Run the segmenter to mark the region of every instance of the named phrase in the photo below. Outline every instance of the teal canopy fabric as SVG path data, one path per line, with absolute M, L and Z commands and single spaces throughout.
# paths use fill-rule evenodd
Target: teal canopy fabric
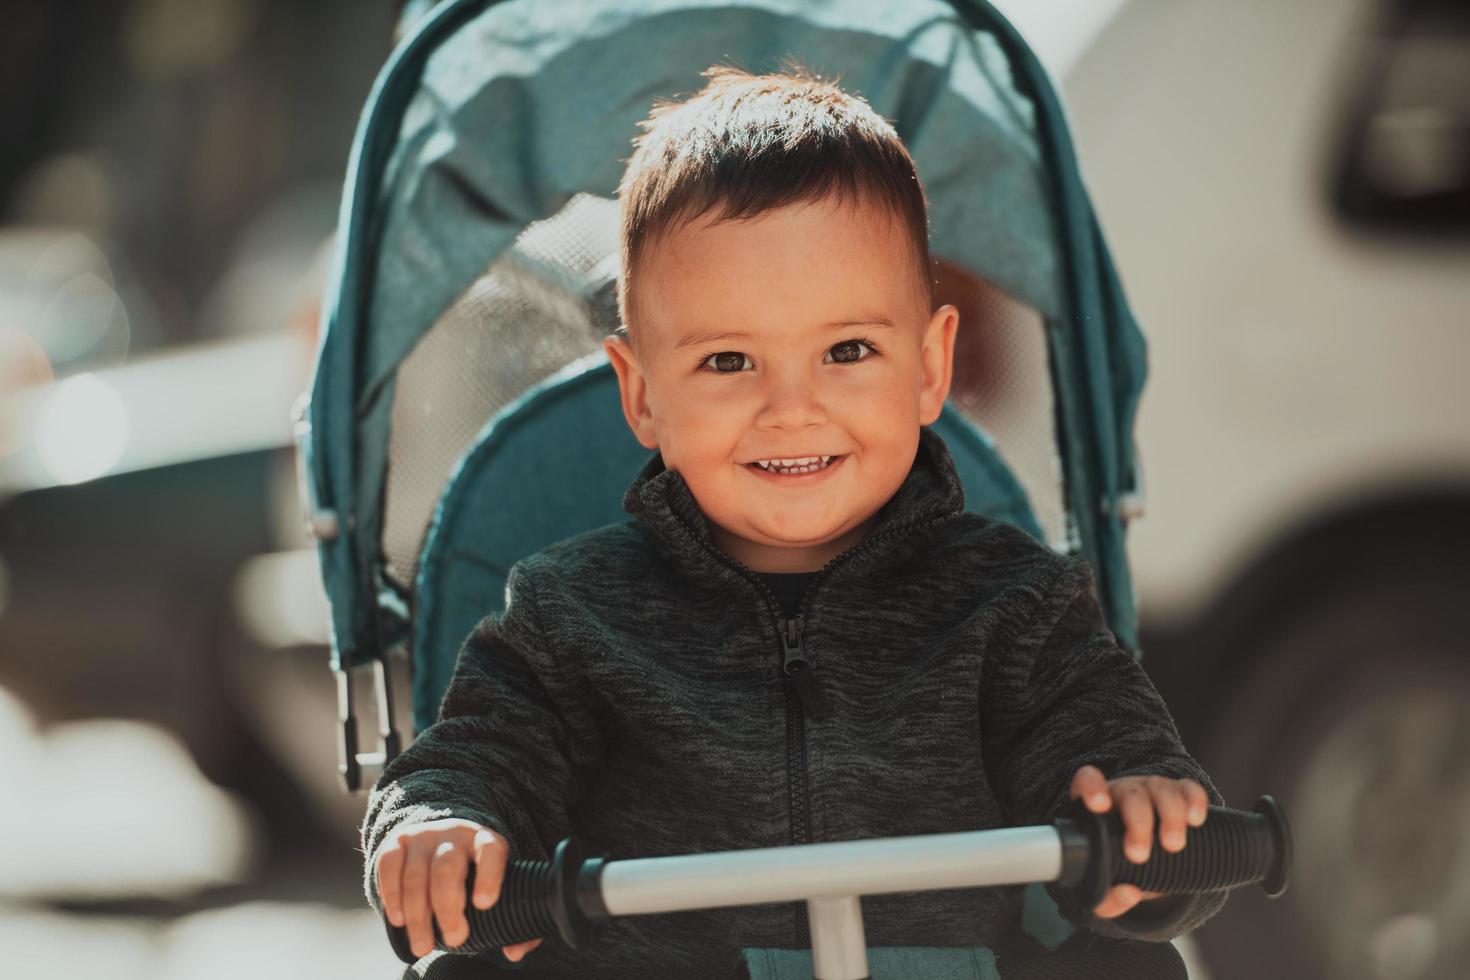
M 932 248 L 1055 317 L 1061 309 L 1057 251 L 1028 100 L 1016 91 L 994 37 L 970 30 L 949 4 L 923 0 L 849 0 L 840 4 L 766 0 L 730 4 L 703 0 L 617 0 L 594 3 L 502 3 L 491 6 L 447 39 L 426 61 L 422 80 L 407 107 L 386 177 L 389 195 L 368 301 L 361 396 L 367 400 L 440 313 L 528 223 L 555 213 L 579 190 L 613 197 L 633 139 L 654 98 L 699 90 L 701 69 L 720 62 L 769 71 L 793 54 L 818 74 L 835 75 L 893 122 L 913 154 L 931 202 Z M 496 65 L 496 75 L 487 81 L 482 66 Z
M 1043 314 L 1047 324 L 1066 492 L 1077 548 L 1092 562 L 1111 626 L 1125 646 L 1136 649 L 1136 615 L 1117 501 L 1136 484 L 1131 425 L 1145 373 L 1143 340 L 1129 312 L 1079 176 L 1060 106 L 1035 56 L 986 2 L 836 0 L 564 0 L 557 2 L 459 0 L 440 4 L 397 49 L 369 99 L 353 150 L 308 417 L 307 477 L 319 508 L 337 516 L 341 534 L 320 544 L 323 573 L 333 608 L 334 665 L 366 664 L 384 649 L 381 533 L 389 422 L 396 368 L 442 312 L 528 224 L 557 212 L 576 192 L 612 195 L 636 127 L 654 99 L 695 91 L 711 62 L 769 71 L 792 57 L 862 95 L 895 125 L 915 156 L 930 201 L 933 251 L 989 279 Z
M 878 947 L 867 950 L 871 980 L 910 980 L 921 977 L 927 980 L 1001 980 L 994 952 L 985 948 L 935 948 Z M 764 948 L 750 948 L 742 952 L 752 980 L 811 980 L 813 975 L 812 951 Z

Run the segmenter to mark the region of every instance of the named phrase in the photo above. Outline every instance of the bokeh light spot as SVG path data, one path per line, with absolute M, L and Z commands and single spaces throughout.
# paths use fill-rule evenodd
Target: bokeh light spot
M 127 445 L 129 430 L 126 410 L 122 399 L 112 387 L 96 375 L 88 373 L 68 378 L 54 386 L 39 407 L 35 434 L 36 450 L 45 468 L 61 484 L 73 484 L 100 477 L 119 462 Z

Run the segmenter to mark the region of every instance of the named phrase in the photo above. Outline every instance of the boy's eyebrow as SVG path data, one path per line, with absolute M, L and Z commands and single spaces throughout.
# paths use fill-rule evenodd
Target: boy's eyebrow
M 750 335 L 742 332 L 723 332 L 711 334 L 686 335 L 675 344 L 675 349 L 726 339 L 748 339 Z
M 675 345 L 675 349 L 727 339 L 750 339 L 750 334 L 743 332 L 721 332 L 717 333 L 684 335 Z M 858 326 L 875 326 L 894 329 L 895 325 L 889 318 L 881 316 L 871 316 L 844 320 L 833 321 L 823 325 L 823 329 L 831 329 Z
M 849 320 L 832 321 L 824 326 L 828 329 L 857 326 L 877 326 L 894 329 L 895 325 L 889 318 L 881 316 L 866 316 Z

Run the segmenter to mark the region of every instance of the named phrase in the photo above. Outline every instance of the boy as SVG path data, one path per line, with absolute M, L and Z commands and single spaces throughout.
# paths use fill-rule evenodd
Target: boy
M 1157 822 L 1161 847 L 1176 852 L 1220 796 L 1181 744 L 1169 713 L 1146 676 L 1105 627 L 1085 560 L 1059 556 L 1014 527 L 964 512 L 962 487 L 943 442 L 931 430 L 949 390 L 957 310 L 934 306 L 924 198 L 911 159 L 892 128 L 861 100 L 815 78 L 710 69 L 708 87 L 684 103 L 656 106 L 620 185 L 623 245 L 619 300 L 626 334 L 606 339 L 628 425 L 653 456 L 623 498 L 635 520 L 575 536 L 518 563 L 509 574 L 506 611 L 481 621 L 462 649 L 437 722 L 387 768 L 371 796 L 363 830 L 369 901 L 407 929 L 416 955 L 431 951 L 433 915 L 451 946 L 466 939 L 464 876 L 475 861 L 474 905 L 487 909 L 497 898 L 507 856 L 542 859 L 573 830 L 591 851 L 615 859 L 1049 823 L 1072 797 L 1098 812 L 1120 807 L 1132 859 L 1145 860 Z M 575 956 L 558 942 L 537 954 L 527 968 L 685 970 L 692 976 L 732 975 L 742 946 L 808 947 L 804 905 L 797 903 L 614 919 L 597 945 Z M 864 897 L 870 946 L 996 946 L 1019 932 L 1021 886 Z M 1117 885 L 1095 909 L 1068 912 L 1097 934 L 1164 941 L 1218 911 L 1225 895 L 1163 896 Z M 541 940 L 505 949 L 517 961 Z

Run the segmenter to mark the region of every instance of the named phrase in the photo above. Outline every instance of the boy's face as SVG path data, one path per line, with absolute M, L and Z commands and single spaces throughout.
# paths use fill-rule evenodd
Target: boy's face
M 714 212 L 662 234 L 640 258 L 633 283 L 637 313 L 629 312 L 637 348 L 618 335 L 603 342 L 618 376 L 625 416 L 643 447 L 660 450 L 667 467 L 680 472 L 710 524 L 718 547 L 757 571 L 810 571 L 860 541 L 911 469 L 921 427 L 936 420 L 948 395 L 957 312 L 949 305 L 931 313 L 922 297 L 904 224 L 875 205 L 823 200 L 787 206 L 746 220 L 716 221 Z M 830 456 L 831 461 L 812 472 L 785 474 L 757 466 L 757 461 Z

